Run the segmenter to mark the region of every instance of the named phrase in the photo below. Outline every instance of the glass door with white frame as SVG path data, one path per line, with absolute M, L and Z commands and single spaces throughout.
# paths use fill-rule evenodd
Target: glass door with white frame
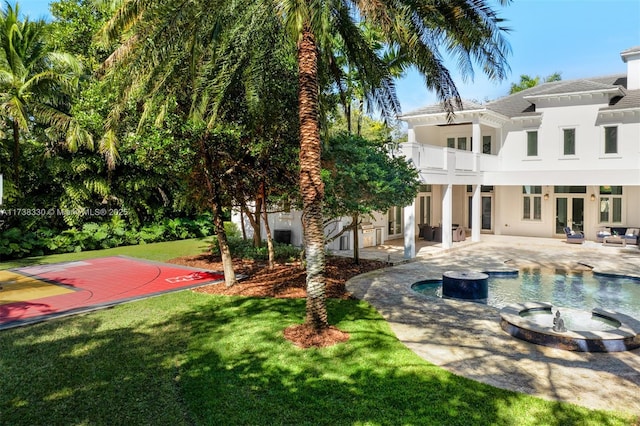
M 389 209 L 388 214 L 388 236 L 398 236 L 403 234 L 403 230 L 402 226 L 403 220 L 403 208 L 397 206 Z
M 572 230 L 577 232 L 584 230 L 584 210 L 585 200 L 584 196 L 563 196 L 556 196 L 556 227 L 555 232 L 558 234 L 564 234 L 564 228 L 568 226 Z

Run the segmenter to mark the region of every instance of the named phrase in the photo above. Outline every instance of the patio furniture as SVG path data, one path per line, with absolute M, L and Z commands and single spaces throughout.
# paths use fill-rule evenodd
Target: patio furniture
M 608 236 L 603 238 L 603 246 L 614 246 L 625 247 L 627 242 L 625 238 L 622 236 Z
M 627 244 L 636 245 L 638 245 L 638 243 L 640 232 L 640 228 L 627 228 L 627 229 L 623 237 L 625 240 Z
M 584 242 L 585 238 L 583 233 L 582 232 L 578 232 L 572 231 L 570 227 L 566 227 L 565 226 L 564 231 L 566 235 L 566 242 L 568 243 L 577 244 L 581 244 Z
M 431 226 L 427 224 L 422 224 L 424 225 L 419 225 L 419 237 L 424 239 L 428 241 L 433 241 L 434 239 L 434 235 L 435 231 L 434 227 Z
M 453 230 L 453 236 L 452 234 L 453 242 L 456 242 L 465 241 L 466 237 L 466 235 L 464 227 L 460 226 L 459 226 Z
M 611 228 L 607 227 L 600 227 L 597 232 L 596 235 L 596 241 L 602 244 L 604 237 L 612 236 Z

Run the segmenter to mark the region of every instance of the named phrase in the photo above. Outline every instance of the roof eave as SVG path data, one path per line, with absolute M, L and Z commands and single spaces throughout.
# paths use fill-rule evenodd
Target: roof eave
M 573 92 L 559 93 L 547 94 L 525 95 L 522 99 L 531 100 L 537 100 L 541 99 L 550 98 L 570 96 L 581 96 L 597 94 L 603 94 L 624 95 L 624 91 L 619 87 L 610 87 L 612 88 Z

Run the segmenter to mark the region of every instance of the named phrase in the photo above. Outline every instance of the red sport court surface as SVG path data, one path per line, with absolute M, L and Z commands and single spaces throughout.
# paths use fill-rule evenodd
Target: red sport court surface
M 31 266 L 0 271 L 0 330 L 41 321 L 48 319 L 97 309 L 173 291 L 191 288 L 224 280 L 222 273 L 120 256 L 115 256 L 56 264 Z

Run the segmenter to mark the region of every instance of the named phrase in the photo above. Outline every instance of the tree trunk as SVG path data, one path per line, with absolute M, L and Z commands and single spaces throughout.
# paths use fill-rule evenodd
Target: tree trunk
M 328 327 L 324 275 L 325 261 L 322 204 L 324 193 L 324 187 L 321 177 L 321 143 L 320 138 L 318 96 L 319 91 L 317 66 L 318 54 L 315 38 L 307 22 L 297 47 L 297 59 L 299 70 L 299 104 L 300 138 L 300 187 L 303 203 L 304 238 L 307 263 L 306 286 L 307 295 L 306 306 L 306 324 L 319 331 Z
M 357 136 L 361 136 L 362 125 L 362 121 L 364 112 L 364 104 L 362 99 L 359 99 L 358 109 L 357 124 Z
M 268 268 L 273 269 L 275 261 L 274 260 L 275 256 L 273 240 L 271 233 L 270 227 L 268 221 L 268 215 L 266 197 L 265 183 L 263 181 L 260 186 L 261 197 L 263 201 L 263 220 L 265 224 L 265 230 L 267 237 L 268 261 Z
M 226 234 L 224 227 L 222 207 L 219 202 L 214 201 L 212 204 L 212 208 L 214 219 L 214 225 L 220 251 L 226 287 L 230 287 L 236 284 L 237 280 L 233 266 L 232 256 L 230 251 Z
M 240 207 L 240 219 L 241 229 L 243 240 L 247 240 L 246 229 L 244 217 L 243 207 Z
M 352 217 L 352 223 L 354 239 L 354 251 L 353 249 L 354 257 L 354 262 L 356 265 L 359 264 L 359 242 L 358 223 L 359 217 L 358 213 L 355 213 Z
M 246 205 L 247 204 L 243 204 L 241 208 L 243 209 L 244 213 L 247 217 L 253 230 L 254 245 L 255 247 L 255 236 L 260 234 L 259 229 L 260 231 L 260 222 L 255 220 L 256 219 L 253 214 Z M 258 218 L 259 220 L 259 215 Z
M 225 283 L 226 287 L 230 287 L 237 283 L 237 280 L 233 266 L 232 256 L 229 247 L 223 220 L 223 206 L 220 193 L 220 189 L 218 185 L 214 180 L 216 178 L 212 175 L 213 165 L 213 159 L 206 147 L 205 139 L 201 137 L 200 142 L 201 155 L 204 162 L 204 182 L 207 188 L 213 215 L 213 221 L 222 260 Z
M 254 243 L 254 247 L 261 247 L 262 245 L 261 230 L 260 217 L 262 209 L 262 203 L 264 202 L 261 195 L 257 195 L 255 203 L 254 220 L 251 222 L 254 227 L 254 234 L 253 239 Z

